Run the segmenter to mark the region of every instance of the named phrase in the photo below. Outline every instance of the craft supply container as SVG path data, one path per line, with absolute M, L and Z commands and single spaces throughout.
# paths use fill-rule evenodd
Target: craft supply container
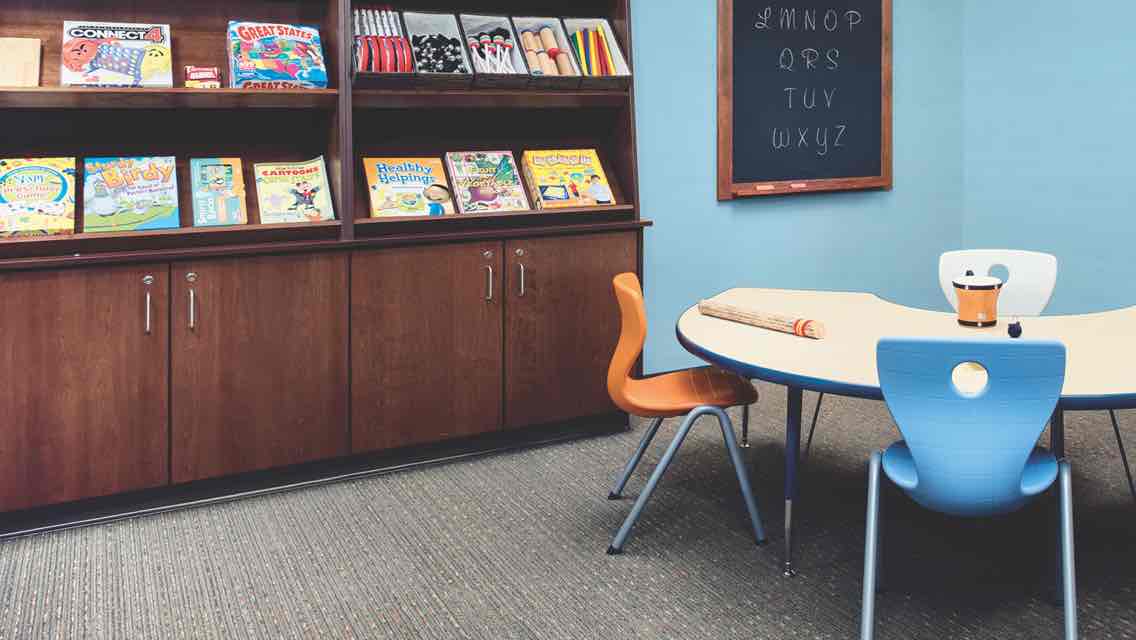
M 582 29 L 599 30 L 603 32 L 610 51 L 616 74 L 609 76 L 589 76 L 583 74 L 584 66 L 580 60 L 576 61 L 582 75 L 580 88 L 585 89 L 608 89 L 625 90 L 630 87 L 632 77 L 630 68 L 627 62 L 621 47 L 609 22 L 602 18 L 563 18 L 563 25 L 567 40 L 573 33 Z M 574 47 L 569 49 L 575 55 Z
M 497 88 L 522 88 L 528 86 L 530 82 L 529 70 L 518 35 L 508 17 L 467 14 L 459 14 L 460 26 L 464 34 L 463 41 L 466 46 L 465 52 L 471 60 L 471 65 L 474 75 L 473 83 L 474 87 Z M 473 55 L 468 46 L 468 39 L 480 33 L 487 33 L 497 29 L 503 29 L 508 32 L 513 46 L 508 57 L 517 72 L 511 73 L 492 73 L 480 72 L 472 64 Z
M 581 74 L 579 64 L 573 52 L 563 25 L 560 19 L 552 17 L 513 17 L 512 21 L 515 33 L 520 43 L 520 34 L 525 31 L 532 31 L 538 38 L 541 30 L 546 27 L 551 28 L 557 42 L 557 47 L 566 52 L 575 75 L 561 75 L 557 76 L 539 75 L 531 75 L 530 87 L 542 89 L 551 89 L 574 90 L 579 89 L 581 84 Z M 521 56 L 525 55 L 522 46 Z
M 379 89 L 402 88 L 416 85 L 418 75 L 416 71 L 406 72 L 381 72 L 359 71 L 353 59 L 352 69 L 353 73 L 353 86 L 363 89 Z M 399 23 L 402 33 L 406 35 L 409 44 L 410 40 L 403 17 L 401 12 L 394 11 L 395 16 Z M 411 58 L 412 68 L 416 69 L 417 65 L 413 53 L 413 47 L 411 47 Z
M 424 12 L 403 12 L 402 16 L 405 32 L 411 43 L 416 72 L 414 81 L 417 86 L 425 86 L 439 88 L 467 88 L 473 83 L 472 65 L 463 33 L 455 14 Z M 438 34 L 458 40 L 460 55 L 467 73 L 438 72 L 425 70 L 418 66 L 422 63 L 414 51 L 414 37 L 419 36 L 429 36 Z

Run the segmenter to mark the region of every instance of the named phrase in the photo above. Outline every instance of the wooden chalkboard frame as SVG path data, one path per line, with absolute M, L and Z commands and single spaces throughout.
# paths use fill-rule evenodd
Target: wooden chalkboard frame
M 734 0 L 718 0 L 718 176 L 717 193 L 719 202 L 742 197 L 833 191 L 872 189 L 889 189 L 893 188 L 892 142 L 892 0 L 879 0 L 883 22 L 881 40 L 881 175 L 826 179 L 809 179 L 738 183 L 734 182 L 734 88 L 733 83 L 734 59 Z

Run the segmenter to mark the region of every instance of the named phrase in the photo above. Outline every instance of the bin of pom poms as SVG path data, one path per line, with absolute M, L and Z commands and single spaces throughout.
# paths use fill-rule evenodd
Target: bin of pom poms
M 474 86 L 485 87 L 507 87 L 516 88 L 528 86 L 530 78 L 529 70 L 511 23 L 508 17 L 463 14 L 458 17 L 464 34 L 467 51 L 474 73 Z
M 461 87 L 469 86 L 473 79 L 473 68 L 467 53 L 468 49 L 456 17 L 451 14 L 416 12 L 403 12 L 403 18 L 409 38 L 418 78 L 420 84 Z

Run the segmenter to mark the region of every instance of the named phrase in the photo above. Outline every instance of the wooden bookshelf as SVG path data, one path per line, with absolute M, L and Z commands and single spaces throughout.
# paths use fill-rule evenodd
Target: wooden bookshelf
M 642 269 L 643 220 L 639 204 L 633 87 L 616 85 L 593 88 L 459 88 L 363 79 L 352 72 L 351 0 L 9 0 L 0 12 L 0 35 L 42 39 L 40 87 L 0 89 L 0 157 L 77 157 L 77 220 L 82 221 L 82 158 L 100 156 L 176 156 L 181 229 L 87 234 L 80 223 L 74 235 L 0 239 L 0 322 L 25 346 L 0 352 L 0 368 L 38 374 L 0 390 L 0 409 L 8 418 L 0 450 L 21 453 L 0 467 L 0 512 L 58 503 L 386 449 L 397 450 L 478 433 L 617 415 L 604 390 L 604 370 L 618 331 L 618 311 L 609 289 L 612 275 Z M 596 148 L 618 204 L 604 207 L 413 218 L 369 218 L 363 156 L 437 156 L 449 151 L 511 150 Z M 183 65 L 218 66 L 228 80 L 225 39 L 229 19 L 315 25 L 320 31 L 330 81 L 326 90 L 184 89 Z M 59 62 L 64 19 L 170 24 L 175 88 L 166 89 L 59 87 Z M 337 220 L 312 224 L 261 225 L 252 171 L 254 163 L 305 160 L 324 156 Z M 631 65 L 630 0 L 481 0 L 407 0 L 394 10 L 608 19 Z M 227 227 L 194 228 L 188 169 L 190 158 L 242 157 L 250 224 Z

